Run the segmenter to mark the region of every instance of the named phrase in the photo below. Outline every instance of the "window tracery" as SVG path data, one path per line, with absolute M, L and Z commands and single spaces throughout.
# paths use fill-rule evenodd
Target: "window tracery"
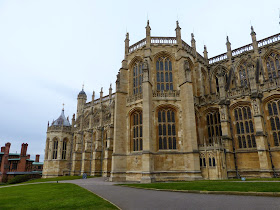
M 220 115 L 219 111 L 215 111 L 215 112 L 208 113 L 206 117 L 207 121 L 207 131 L 208 143 L 211 144 L 215 142 L 216 144 L 220 139 L 220 138 L 222 135 L 221 124 L 220 119 Z
M 277 100 L 272 101 L 267 104 L 268 110 L 269 120 L 270 128 L 271 126 L 270 132 L 270 136 L 272 136 L 274 146 L 279 146 L 280 142 L 280 122 L 279 118 L 280 108 L 280 101 L 279 99 Z
M 143 63 L 141 62 L 136 62 L 133 67 L 133 94 L 135 94 L 142 93 L 142 89 L 143 73 Z
M 272 52 L 266 60 L 266 66 L 267 70 L 268 78 L 269 79 L 275 78 L 280 75 L 280 55 L 273 52 Z
M 172 63 L 170 59 L 166 57 L 159 57 L 156 63 L 156 75 L 157 87 L 157 91 L 172 90 L 173 90 L 173 82 L 172 67 Z
M 165 109 L 160 109 L 158 112 L 158 133 L 159 149 L 161 150 L 165 150 L 169 149 L 169 150 L 178 148 L 177 147 L 177 140 L 176 127 L 175 116 L 175 112 L 173 109 L 167 108 L 163 108 Z
M 135 111 L 131 116 L 131 122 L 132 126 L 131 127 L 132 143 L 132 147 L 133 151 L 139 151 L 143 150 L 143 135 L 142 118 L 142 111 Z
M 238 68 L 239 75 L 240 81 L 240 85 L 243 86 L 248 86 L 248 71 L 246 62 L 243 62 Z
M 234 110 L 234 115 L 236 124 L 235 125 L 236 133 L 236 137 L 237 143 L 239 148 L 255 148 L 256 146 L 255 134 L 254 127 L 252 119 L 251 108 L 248 106 L 242 106 L 244 107 L 239 107 Z

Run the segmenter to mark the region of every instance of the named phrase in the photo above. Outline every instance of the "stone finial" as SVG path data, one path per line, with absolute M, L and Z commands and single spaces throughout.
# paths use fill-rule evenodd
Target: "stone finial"
M 110 82 L 109 95 L 110 100 L 112 97 L 112 84 Z
M 227 53 L 228 60 L 229 58 L 231 61 L 232 54 L 231 47 L 231 43 L 229 42 L 229 38 L 227 35 L 226 39 Z
M 100 101 L 102 101 L 103 97 L 103 87 L 101 87 L 100 96 Z
M 206 45 L 204 45 L 204 53 L 203 51 L 204 55 L 204 57 L 207 61 L 208 59 L 208 54 Z
M 254 30 L 253 26 L 251 26 L 251 35 L 256 35 L 255 31 Z
M 191 33 L 191 41 L 195 40 L 194 37 L 194 33 Z
M 176 37 L 177 43 L 179 48 L 182 48 L 182 44 L 181 33 L 181 29 L 179 25 L 179 21 L 176 21 L 176 30 L 175 28 L 176 33 Z
M 258 55 L 258 45 L 256 37 L 256 34 L 254 30 L 253 26 L 251 26 L 251 35 L 250 33 L 252 40 L 252 42 L 255 56 L 256 55 Z
M 181 29 L 179 25 L 179 21 L 177 19 L 176 24 L 176 29 L 179 29 L 177 28 Z
M 92 96 L 92 101 L 94 101 L 95 97 L 95 91 L 93 91 Z
M 195 34 L 191 33 L 191 45 L 192 47 L 195 51 L 196 53 L 196 42 L 194 38 L 194 35 Z
M 129 38 L 129 34 L 127 31 L 126 35 L 125 44 L 125 58 L 128 53 L 129 51 L 129 40 L 130 42 Z
M 149 20 L 147 20 L 147 26 L 145 27 L 146 29 L 146 36 L 150 36 L 150 33 L 151 29 L 149 24 Z

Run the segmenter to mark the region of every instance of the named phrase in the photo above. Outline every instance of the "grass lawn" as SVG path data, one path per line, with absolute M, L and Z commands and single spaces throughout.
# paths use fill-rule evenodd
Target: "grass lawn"
M 188 190 L 211 191 L 229 191 L 252 192 L 280 192 L 280 182 L 246 182 L 215 181 L 191 181 L 187 182 L 182 182 L 162 183 L 140 184 L 122 184 L 122 185 L 135 187 L 142 188 L 164 189 L 179 190 Z
M 43 183 L 45 184 L 28 185 L 4 188 L 0 188 L 0 206 L 1 210 L 4 209 L 118 209 L 110 203 L 106 201 L 94 194 L 78 186 L 73 184 L 63 183 Z
M 61 177 L 50 178 L 46 178 L 34 179 L 23 183 L 28 183 L 41 182 L 54 181 L 67 180 L 82 179 L 82 176 L 59 176 Z M 92 178 L 95 176 L 89 176 L 86 178 Z

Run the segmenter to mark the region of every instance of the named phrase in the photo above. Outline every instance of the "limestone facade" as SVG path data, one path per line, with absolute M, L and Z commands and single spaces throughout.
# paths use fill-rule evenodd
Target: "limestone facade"
M 149 22 L 147 22 L 146 31 L 146 37 L 133 45 L 129 45 L 129 34 L 127 33 L 125 41 L 125 56 L 117 76 L 115 93 L 109 88 L 109 95 L 105 96 L 101 90 L 99 99 L 95 99 L 94 91 L 91 102 L 87 102 L 87 97 L 83 89 L 78 96 L 77 113 L 73 116 L 72 125 L 65 118 L 63 112 L 60 118 L 48 127 L 45 154 L 43 177 L 49 177 L 67 175 L 80 175 L 84 173 L 108 177 L 112 181 L 136 181 L 147 182 L 173 180 L 214 179 L 223 179 L 241 177 L 274 177 L 280 175 L 280 122 L 279 118 L 280 106 L 280 33 L 258 41 L 252 26 L 251 31 L 252 43 L 232 51 L 228 36 L 226 42 L 227 52 L 209 59 L 205 45 L 202 57 L 196 50 L 196 42 L 192 33 L 190 46 L 181 39 L 181 30 L 178 21 L 176 27 L 176 37 L 152 37 Z

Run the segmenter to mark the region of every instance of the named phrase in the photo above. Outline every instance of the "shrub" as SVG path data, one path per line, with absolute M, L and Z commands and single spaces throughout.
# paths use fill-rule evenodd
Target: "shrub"
M 13 184 L 25 182 L 31 179 L 30 175 L 26 174 L 27 175 L 20 175 L 16 176 L 10 180 L 9 179 L 8 184 Z

